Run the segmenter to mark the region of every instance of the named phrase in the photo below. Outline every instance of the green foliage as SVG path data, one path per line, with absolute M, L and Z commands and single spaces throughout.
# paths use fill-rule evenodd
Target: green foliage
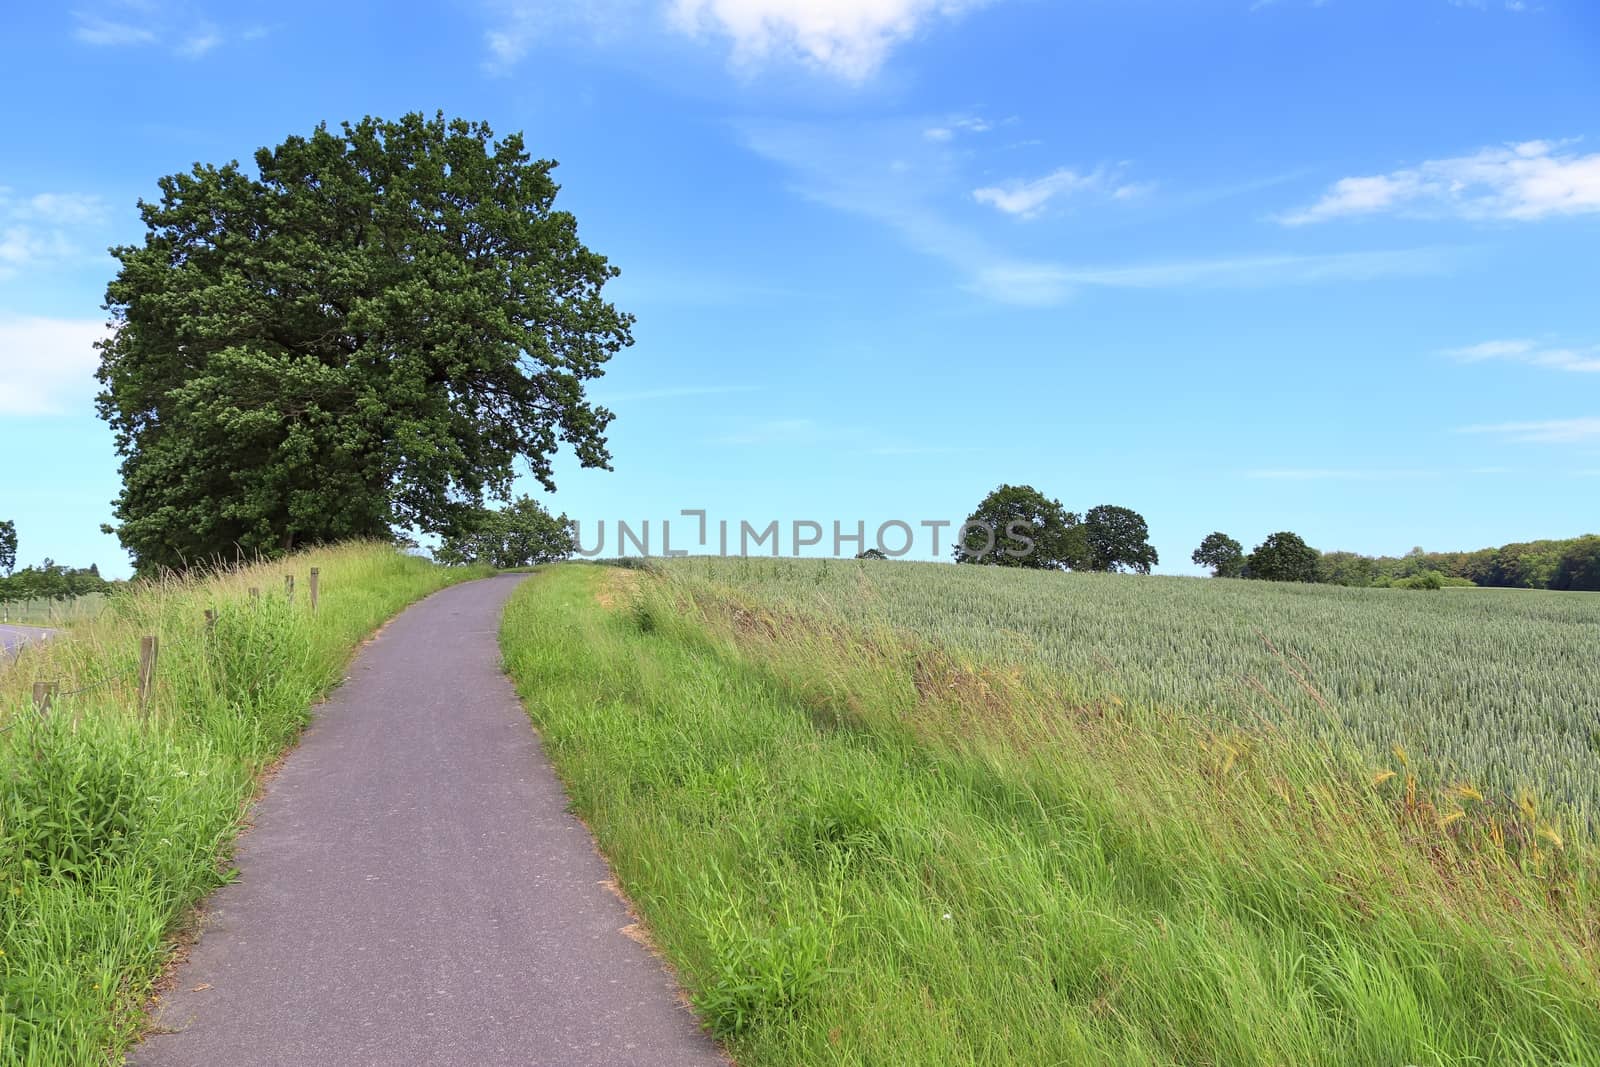
M 1544 540 L 1514 544 L 1468 552 L 1426 552 L 1419 546 L 1402 557 L 1370 557 L 1348 552 L 1326 552 L 1319 561 L 1318 580 L 1332 584 L 1389 587 L 1428 571 L 1437 571 L 1448 585 L 1471 584 L 1476 586 L 1593 591 L 1600 588 L 1600 536 L 1592 535 L 1566 540 Z
M 876 548 L 869 548 L 857 554 L 855 558 L 859 560 L 865 560 L 884 561 L 889 558 L 885 553 Z
M 476 570 L 448 571 L 384 546 L 362 545 L 326 549 L 279 564 L 178 581 L 137 582 L 94 620 L 73 626 L 70 637 L 27 647 L 0 675 L 0 1064 L 118 1063 L 142 1019 L 141 1009 L 167 959 L 167 935 L 191 906 L 228 877 L 223 863 L 260 773 L 305 726 L 311 700 L 338 682 L 352 647 L 404 604 Z M 160 654 L 148 722 L 135 711 L 134 667 L 143 634 L 159 636 Z M 315 616 L 303 596 L 292 604 L 276 591 L 285 566 L 321 568 L 321 600 Z M 54 678 L 61 685 L 47 720 L 32 711 L 31 681 Z M 258 601 L 246 597 L 250 586 L 269 589 Z M 202 613 L 214 609 L 218 622 L 208 631 Z
M 1111 572 L 1125 568 L 1138 574 L 1148 574 L 1159 561 L 1157 552 L 1149 543 L 1148 527 L 1144 518 L 1132 509 L 1108 505 L 1099 505 L 1088 510 L 1083 525 L 1088 553 L 1082 569 Z
M 440 562 L 453 565 L 479 563 L 502 569 L 548 563 L 569 558 L 574 550 L 573 525 L 566 515 L 553 516 L 538 502 L 524 494 L 500 509 L 480 509 L 461 519 L 460 530 L 444 539 L 435 555 Z
M 16 564 L 18 544 L 14 520 L 0 520 L 0 574 L 9 578 Z
M 1316 582 L 1319 553 L 1296 534 L 1285 531 L 1272 534 L 1252 552 L 1246 563 L 1245 576 L 1261 580 L 1291 582 Z
M 968 518 L 968 523 L 985 525 L 993 534 L 993 539 L 975 530 L 953 548 L 956 562 L 1031 569 L 1065 569 L 1081 565 L 1087 554 L 1087 545 L 1076 514 L 1065 511 L 1059 500 L 1050 499 L 1032 487 L 1005 484 L 988 494 Z
M 1211 568 L 1213 577 L 1235 578 L 1241 575 L 1244 565 L 1244 555 L 1242 546 L 1238 541 L 1219 531 L 1208 534 L 1191 556 L 1192 563 Z
M 1564 549 L 1550 588 L 1562 590 L 1600 591 L 1600 536 L 1589 535 L 1573 541 Z
M 602 287 L 619 271 L 579 241 L 574 216 L 554 209 L 553 161 L 529 159 L 519 134 L 496 140 L 487 125 L 412 113 L 392 122 L 369 117 L 333 133 L 325 125 L 256 154 L 257 178 L 230 162 L 161 178 L 159 201 L 140 203 L 146 242 L 112 250 L 121 267 L 106 293 L 117 330 L 101 347 L 99 412 L 111 425 L 123 463 L 116 532 L 143 572 L 354 537 L 386 538 L 394 527 L 446 534 L 487 495 L 507 498 L 519 459 L 550 489 L 557 442 L 569 442 L 583 466 L 608 467 L 605 431 L 612 413 L 589 402 L 584 387 L 631 338 L 632 319 L 602 299 Z

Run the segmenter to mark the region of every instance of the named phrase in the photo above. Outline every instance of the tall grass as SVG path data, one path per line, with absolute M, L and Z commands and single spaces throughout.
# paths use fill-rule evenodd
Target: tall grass
M 167 957 L 169 936 L 188 908 L 229 876 L 221 865 L 261 773 L 307 722 L 311 702 L 338 682 L 354 646 L 405 604 L 473 572 L 444 570 L 381 545 L 350 545 L 200 577 L 137 584 L 62 636 L 26 647 L 12 664 L 0 666 L 0 970 L 0 1063 L 81 1064 L 105 1061 L 134 1037 L 144 1002 Z M 156 635 L 159 651 L 152 697 L 141 716 L 136 699 L 139 637 Z M 48 719 L 33 713 L 30 688 L 37 679 L 58 684 Z M 321 599 L 314 616 L 306 600 L 306 573 L 320 567 Z M 298 573 L 299 594 L 291 603 L 282 586 L 284 573 Z M 214 629 L 204 625 L 207 608 L 218 613 Z
M 743 1064 L 1600 1064 L 1599 908 L 1587 862 L 1539 835 L 1535 816 L 1498 813 L 1466 792 L 1446 811 L 1419 789 L 1407 768 L 1374 785 L 1366 762 L 1333 745 L 1270 730 L 1202 729 L 1193 718 L 1044 672 L 956 652 L 856 611 L 804 613 L 710 586 L 572 567 L 534 578 L 515 594 L 501 631 L 508 664 L 573 796 L 705 1017 Z
M 774 610 L 827 614 L 916 633 L 977 661 L 1071 676 L 1086 695 L 1157 706 L 1248 727 L 1265 720 L 1291 726 L 1300 735 L 1352 743 L 1376 763 L 1399 744 L 1422 776 L 1447 785 L 1459 780 L 1507 794 L 1532 788 L 1586 835 L 1600 830 L 1600 594 L 1498 589 L 1452 589 L 1424 595 L 1404 591 L 1243 581 L 1022 571 L 901 562 L 688 558 L 665 562 L 665 573 L 689 587 L 720 590 Z

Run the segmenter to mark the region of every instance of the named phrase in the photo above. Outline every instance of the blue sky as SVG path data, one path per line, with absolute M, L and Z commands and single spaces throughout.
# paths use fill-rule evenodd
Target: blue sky
M 1250 544 L 1288 528 L 1322 548 L 1384 553 L 1479 546 L 1600 528 L 1600 8 L 1573 0 L 1058 0 L 597 0 L 593 3 L 277 4 L 263 10 L 170 0 L 85 0 L 78 6 L 23 5 L 0 26 L 0 518 L 17 520 L 22 555 L 128 571 L 115 539 L 98 533 L 118 484 L 109 435 L 92 414 L 94 352 L 111 245 L 141 238 L 134 205 L 172 171 L 249 155 L 322 121 L 435 109 L 526 133 L 532 152 L 560 160 L 561 206 L 576 212 L 584 239 L 623 268 L 614 299 L 639 316 L 636 345 L 617 359 L 595 394 L 615 410 L 613 473 L 560 464 L 554 506 L 586 521 L 667 519 L 690 507 L 736 522 L 958 520 L 998 482 L 1030 482 L 1076 510 L 1113 502 L 1145 514 L 1165 571 L 1190 572 L 1188 552 L 1214 528 Z

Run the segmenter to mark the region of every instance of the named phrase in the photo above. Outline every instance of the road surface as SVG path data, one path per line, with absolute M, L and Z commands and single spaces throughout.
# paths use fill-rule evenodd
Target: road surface
M 0 624 L 0 652 L 13 653 L 28 641 L 46 639 L 56 631 L 49 629 L 11 624 Z
M 649 952 L 623 932 L 634 920 L 607 887 L 610 873 L 583 825 L 566 811 L 567 800 L 501 667 L 496 632 L 503 604 L 523 575 L 508 575 L 451 587 L 406 610 L 357 656 L 348 675 L 267 788 L 235 857 L 241 877 L 211 897 L 200 937 L 155 1012 L 156 1029 L 129 1057 L 138 1065 L 401 1064 L 718 1067 L 726 1062 L 683 1004 L 676 984 Z

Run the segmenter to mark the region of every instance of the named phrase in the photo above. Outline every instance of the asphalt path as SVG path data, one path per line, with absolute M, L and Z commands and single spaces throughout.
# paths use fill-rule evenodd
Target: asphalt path
M 0 624 L 0 652 L 13 653 L 26 643 L 33 640 L 40 640 L 50 637 L 55 631 L 50 629 L 12 624 Z
M 141 1065 L 459 1064 L 464 1065 L 722 1065 L 726 1062 L 684 1005 L 676 983 L 644 946 L 585 827 L 567 811 L 567 800 L 501 667 L 496 633 L 502 606 L 523 575 L 508 575 L 451 587 L 409 608 L 357 655 L 348 675 L 266 789 L 235 857 L 241 876 L 209 900 L 199 939 L 152 1014 L 155 1028 L 128 1060 Z

